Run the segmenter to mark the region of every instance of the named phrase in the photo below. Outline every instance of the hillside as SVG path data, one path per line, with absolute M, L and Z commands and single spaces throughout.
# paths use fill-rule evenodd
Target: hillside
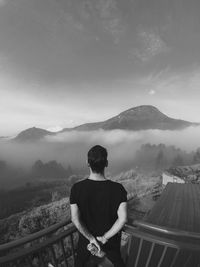
M 15 214 L 7 218 L 0 221 L 0 243 L 5 243 L 14 240 L 18 239 L 32 233 L 36 232 L 62 220 L 70 218 L 69 198 L 65 197 L 58 201 L 54 201 L 48 204 L 39 206 L 32 209 Z M 138 214 L 144 216 L 144 215 L 152 205 L 148 200 L 148 205 L 144 208 L 146 200 L 143 201 L 143 197 L 149 194 L 151 190 L 159 181 L 159 177 L 150 176 L 146 176 L 141 174 L 137 174 L 134 170 L 131 170 L 120 174 L 112 179 L 123 184 L 127 191 L 129 200 L 128 211 L 129 220 L 133 220 Z
M 56 201 L 49 204 L 34 208 L 32 210 L 19 213 L 13 215 L 7 218 L 0 221 L 0 244 L 12 241 L 20 238 L 43 229 L 47 227 L 62 220 L 69 219 L 70 217 L 69 202 L 69 198 L 63 198 L 62 200 Z

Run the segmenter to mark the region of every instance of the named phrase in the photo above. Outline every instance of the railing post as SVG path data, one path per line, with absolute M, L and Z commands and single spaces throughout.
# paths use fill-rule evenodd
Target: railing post
M 58 267 L 57 261 L 54 249 L 53 244 L 50 245 L 50 249 L 53 259 L 53 263 L 55 267 Z
M 28 256 L 27 259 L 26 259 L 30 267 L 33 267 L 32 261 L 30 256 Z
M 68 267 L 68 262 L 66 258 L 65 250 L 64 246 L 63 239 L 61 239 L 60 242 L 62 252 L 64 260 L 64 263 L 65 267 Z
M 75 265 L 75 250 L 74 245 L 73 234 L 70 234 L 70 239 L 72 248 L 72 252 L 73 262 Z
M 42 251 L 39 251 L 39 261 L 43 264 L 39 266 L 45 267 L 45 263 L 43 258 Z

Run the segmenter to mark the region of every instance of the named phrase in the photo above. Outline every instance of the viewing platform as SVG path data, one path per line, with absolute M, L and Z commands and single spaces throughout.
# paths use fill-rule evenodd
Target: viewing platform
M 122 255 L 127 267 L 200 267 L 200 185 L 196 184 L 180 184 L 168 183 L 160 197 L 148 214 L 144 217 L 143 221 L 135 221 L 133 225 L 125 225 L 122 232 L 121 249 Z M 74 266 L 74 260 L 76 256 L 76 248 L 78 237 L 77 231 L 71 221 L 63 221 L 45 229 L 16 241 L 0 245 L 0 267 L 26 267 L 24 266 L 39 267 L 70 267 Z M 113 266 L 107 264 L 104 260 L 97 266 L 104 267 Z

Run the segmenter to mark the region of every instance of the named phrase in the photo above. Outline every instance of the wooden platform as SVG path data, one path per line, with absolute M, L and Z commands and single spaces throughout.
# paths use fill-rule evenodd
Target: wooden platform
M 180 230 L 198 233 L 200 233 L 200 185 L 196 184 L 189 184 L 168 183 L 163 192 L 161 196 L 152 209 L 145 217 L 144 220 L 145 222 L 164 227 L 167 227 Z
M 150 212 L 144 217 L 143 221 L 135 221 L 134 224 L 135 228 L 127 225 L 126 233 L 130 234 L 127 247 L 126 266 L 130 267 L 134 266 L 137 267 L 199 267 L 200 265 L 200 185 L 194 184 L 187 184 L 169 183 L 166 187 Z

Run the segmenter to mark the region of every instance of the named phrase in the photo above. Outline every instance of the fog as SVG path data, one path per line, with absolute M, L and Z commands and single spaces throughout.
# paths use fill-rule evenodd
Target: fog
M 138 146 L 144 143 L 149 143 L 156 144 L 163 143 L 167 145 L 173 145 L 180 148 L 184 149 L 188 151 L 196 150 L 200 145 L 200 127 L 194 126 L 196 127 L 189 127 L 183 130 L 172 131 L 170 130 L 148 130 L 136 131 L 116 130 L 106 131 L 102 130 L 87 132 L 81 132 L 75 131 L 62 133 L 55 136 L 50 136 L 46 137 L 46 142 L 58 143 L 83 144 L 93 145 L 97 143 L 101 143 L 109 147 L 114 148 L 120 146 L 120 148 L 127 145 L 131 145 L 131 149 L 135 149 L 134 145 Z
M 191 127 L 180 131 L 172 131 L 150 130 L 133 132 L 133 131 L 116 130 L 108 131 L 101 130 L 88 132 L 71 131 L 47 137 L 41 141 L 33 143 L 18 143 L 9 141 L 1 140 L 0 145 L 0 160 L 5 160 L 8 164 L 19 165 L 28 168 L 33 165 L 36 160 L 40 159 L 45 162 L 52 160 L 55 160 L 67 167 L 69 163 L 73 167 L 71 168 L 87 171 L 86 166 L 86 162 L 87 152 L 93 145 L 98 144 L 105 146 L 108 150 L 108 154 L 109 166 L 108 171 L 112 172 L 116 172 L 130 168 L 134 161 L 134 157 L 136 150 L 140 148 L 141 145 L 146 143 L 157 144 L 162 143 L 168 145 L 173 145 L 189 152 L 197 149 L 200 145 L 200 127 Z

